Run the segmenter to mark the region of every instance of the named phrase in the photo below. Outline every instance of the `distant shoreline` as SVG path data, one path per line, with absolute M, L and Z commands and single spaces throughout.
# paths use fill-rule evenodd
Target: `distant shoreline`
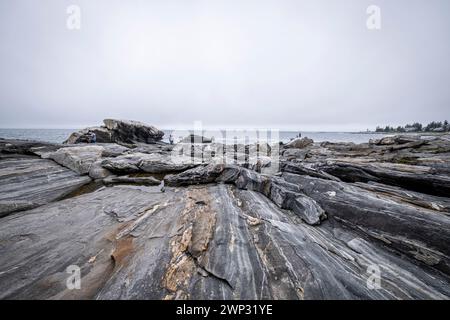
M 424 132 L 384 132 L 368 131 L 364 131 L 362 132 L 355 132 L 353 133 L 362 134 L 371 134 L 390 135 L 410 135 L 433 136 L 438 136 L 447 135 L 450 133 L 448 132 L 428 132 L 430 131 Z

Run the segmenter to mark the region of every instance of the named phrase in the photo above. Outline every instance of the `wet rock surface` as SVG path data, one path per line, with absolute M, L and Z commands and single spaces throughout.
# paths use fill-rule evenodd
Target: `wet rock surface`
M 445 135 L 428 137 L 408 136 L 388 137 L 365 144 L 339 143 L 309 143 L 284 147 L 279 150 L 280 168 L 274 175 L 261 169 L 273 167 L 274 146 L 223 146 L 213 143 L 188 146 L 186 154 L 186 144 L 173 146 L 158 143 L 121 146 L 115 144 L 61 145 L 8 140 L 0 140 L 0 299 L 364 299 L 448 299 L 450 295 L 450 197 L 449 188 L 450 139 Z M 81 290 L 69 290 L 66 285 L 69 275 L 65 269 L 75 265 L 81 269 Z M 373 287 L 373 270 L 380 273 L 379 286 Z M 107 123 L 106 130 L 119 130 L 116 123 Z M 221 158 L 220 150 L 235 151 Z M 258 155 L 247 153 L 252 150 L 265 151 Z

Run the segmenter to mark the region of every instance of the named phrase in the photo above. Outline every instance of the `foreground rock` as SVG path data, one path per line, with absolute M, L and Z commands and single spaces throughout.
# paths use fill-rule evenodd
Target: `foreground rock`
M 62 198 L 91 181 L 90 177 L 83 177 L 78 175 L 72 171 L 61 166 L 52 161 L 30 156 L 14 155 L 16 156 L 0 157 L 0 217 L 19 211 L 37 207 Z
M 365 232 L 369 236 L 386 242 L 400 251 L 430 265 L 435 266 L 445 272 L 450 274 L 450 251 L 447 244 L 450 239 L 450 216 L 412 207 L 408 204 L 394 201 L 390 198 L 366 192 L 362 189 L 339 182 L 331 181 L 313 177 L 301 176 L 287 173 L 283 174 L 283 179 L 259 175 L 238 167 L 209 166 L 190 170 L 174 176 L 166 177 L 166 185 L 184 185 L 217 182 L 233 183 L 240 188 L 261 192 L 281 208 L 291 210 L 309 224 L 319 224 L 325 216 L 325 212 L 352 228 Z
M 136 121 L 124 120 L 104 119 L 104 126 L 87 128 L 72 134 L 65 143 L 71 144 L 82 143 L 90 143 L 90 136 L 93 132 L 96 136 L 96 142 L 101 143 L 108 143 L 131 144 L 140 142 L 143 143 L 154 143 L 159 141 L 164 137 L 164 132 L 152 126 Z
M 382 241 L 401 252 L 438 269 L 450 275 L 450 250 L 446 244 L 450 239 L 450 216 L 440 214 L 438 210 L 423 210 L 382 195 L 364 191 L 363 189 L 342 183 L 320 179 L 289 174 L 283 174 L 285 180 L 298 186 L 304 194 L 314 199 L 330 215 L 335 219 L 342 222 L 349 227 L 364 232 L 369 236 Z
M 180 172 L 196 166 L 189 157 L 179 157 L 175 159 L 169 154 L 160 154 L 156 153 L 152 154 L 137 153 L 129 154 L 103 160 L 102 165 L 105 168 L 113 172 L 124 174 L 141 172 L 152 173 L 163 173 Z
M 362 235 L 341 227 L 339 223 L 330 221 L 317 228 L 298 222 L 295 216 L 280 209 L 262 194 L 224 185 L 210 185 L 180 189 L 169 188 L 162 194 L 157 187 L 150 188 L 112 187 L 19 214 L 12 218 L 4 218 L 0 224 L 1 248 L 0 299 L 42 298 L 47 299 L 359 299 L 418 299 L 422 298 L 443 299 L 450 296 L 448 280 L 444 275 L 431 269 L 417 268 L 411 260 L 400 257 Z M 67 274 L 64 269 L 73 264 L 79 265 L 83 276 L 81 290 L 68 290 L 66 286 Z M 368 268 L 374 265 L 381 266 L 384 286 L 377 291 L 367 288 Z
M 448 193 L 448 179 L 450 175 L 450 139 L 446 137 L 405 137 L 385 139 L 364 144 L 342 143 L 309 143 L 282 147 L 280 172 L 273 174 L 259 173 L 264 168 L 271 168 L 278 150 L 276 145 L 238 145 L 224 146 L 216 143 L 167 145 L 160 143 L 133 143 L 130 148 L 114 144 L 65 146 L 0 141 L 0 194 L 5 203 L 16 205 L 14 214 L 0 218 L 0 299 L 308 299 L 448 299 L 450 295 L 450 197 Z M 81 290 L 68 290 L 66 268 L 74 265 L 81 267 L 82 285 Z M 87 174 L 97 180 L 61 198 L 58 194 L 68 194 L 70 181 L 84 183 L 91 181 Z M 381 273 L 380 288 L 374 289 L 369 281 L 375 269 Z M 28 207 L 28 196 L 45 200 Z M 247 153 L 256 149 L 256 160 Z

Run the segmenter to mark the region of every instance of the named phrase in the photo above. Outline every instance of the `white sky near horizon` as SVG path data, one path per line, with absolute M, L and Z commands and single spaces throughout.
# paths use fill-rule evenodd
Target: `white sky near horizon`
M 76 128 L 100 124 L 104 118 L 134 119 L 164 128 L 190 128 L 198 120 L 207 128 L 233 128 L 254 127 L 309 131 L 347 131 L 373 129 L 378 125 L 402 125 L 416 121 L 424 123 L 450 118 L 450 0 L 289 0 L 77 0 L 0 0 L 0 128 Z M 366 9 L 371 3 L 381 7 L 382 29 L 377 31 L 366 29 Z M 81 30 L 67 30 L 67 7 L 72 4 L 81 7 Z

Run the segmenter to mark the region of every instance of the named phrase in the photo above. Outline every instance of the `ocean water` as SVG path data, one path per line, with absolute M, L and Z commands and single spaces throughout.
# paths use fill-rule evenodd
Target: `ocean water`
M 0 129 L 0 138 L 11 139 L 31 140 L 56 143 L 61 143 L 69 137 L 72 132 L 77 131 L 76 129 Z
M 67 139 L 73 131 L 77 131 L 77 129 L 0 129 L 0 138 L 11 139 L 17 139 L 41 141 L 46 142 L 61 143 Z M 301 132 L 302 137 L 308 137 L 317 142 L 329 141 L 330 142 L 344 142 L 365 143 L 372 139 L 379 139 L 387 134 L 371 133 L 332 132 Z M 250 134 L 240 131 L 221 132 L 217 131 L 205 136 L 211 137 L 213 134 L 215 142 L 224 142 L 231 143 L 236 140 L 240 142 L 245 141 L 251 143 L 256 140 L 255 134 Z M 299 132 L 285 131 L 281 131 L 276 133 L 262 135 L 268 140 L 272 142 L 281 141 L 285 143 L 296 137 Z M 179 131 L 164 130 L 165 134 L 163 141 L 168 142 L 169 135 L 173 134 L 175 141 L 180 140 L 182 137 L 177 134 L 183 134 Z

